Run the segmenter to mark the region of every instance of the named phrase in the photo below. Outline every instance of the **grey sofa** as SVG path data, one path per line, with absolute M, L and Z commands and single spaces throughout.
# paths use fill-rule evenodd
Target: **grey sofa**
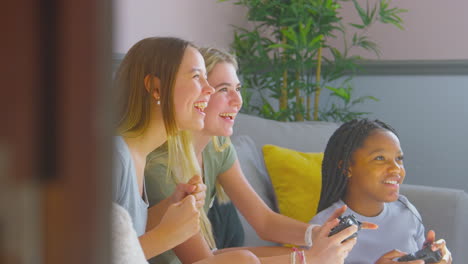
M 239 114 L 234 127 L 234 134 L 231 139 L 237 151 L 239 160 L 244 173 L 252 186 L 269 207 L 277 212 L 277 207 L 273 189 L 263 161 L 262 146 L 266 144 L 272 144 L 304 152 L 323 152 L 328 139 L 338 126 L 336 123 L 322 122 L 284 123 L 247 115 Z M 454 259 L 454 263 L 468 263 L 468 241 L 464 241 L 468 236 L 468 194 L 462 190 L 403 184 L 400 191 L 417 207 L 422 216 L 426 230 L 433 229 L 436 233 L 437 237 L 445 239 Z M 261 240 L 241 215 L 241 219 L 245 232 L 246 246 L 274 245 L 274 243 Z

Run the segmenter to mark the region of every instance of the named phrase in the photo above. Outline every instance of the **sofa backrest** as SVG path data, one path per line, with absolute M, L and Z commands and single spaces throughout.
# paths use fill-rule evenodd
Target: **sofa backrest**
M 257 148 L 261 152 L 261 148 L 266 144 L 272 144 L 283 147 L 292 149 L 303 152 L 324 152 L 327 142 L 332 133 L 340 126 L 336 123 L 316 121 L 298 122 L 281 122 L 243 114 L 238 114 L 234 127 L 234 137 L 242 135 L 247 135 L 253 139 Z

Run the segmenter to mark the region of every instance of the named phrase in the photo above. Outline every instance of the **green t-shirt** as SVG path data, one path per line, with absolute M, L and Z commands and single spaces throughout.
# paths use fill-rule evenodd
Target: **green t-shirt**
M 167 144 L 165 144 L 152 152 L 148 155 L 145 170 L 145 185 L 147 189 L 147 193 L 150 207 L 165 199 L 173 193 L 176 185 L 172 179 L 168 179 L 167 174 Z M 207 213 L 216 195 L 215 185 L 217 176 L 232 167 L 237 157 L 236 152 L 232 144 L 222 152 L 217 152 L 214 147 L 211 140 L 202 153 L 203 161 L 204 182 L 207 187 L 206 194 L 206 198 L 204 208 Z M 150 260 L 151 263 L 166 264 L 172 264 L 181 263 L 171 249 L 170 250 Z M 227 140 L 223 137 L 219 137 L 221 145 Z

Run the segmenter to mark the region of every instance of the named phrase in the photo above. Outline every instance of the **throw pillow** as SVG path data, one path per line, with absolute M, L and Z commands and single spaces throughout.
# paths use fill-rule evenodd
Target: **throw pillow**
M 323 158 L 323 153 L 305 153 L 272 145 L 266 145 L 262 148 L 264 156 L 265 164 L 271 180 L 277 199 L 280 213 L 287 216 L 303 222 L 309 222 L 316 213 L 320 197 L 321 187 L 321 165 Z

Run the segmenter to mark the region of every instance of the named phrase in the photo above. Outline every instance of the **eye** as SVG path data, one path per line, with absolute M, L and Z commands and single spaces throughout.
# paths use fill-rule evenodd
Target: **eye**
M 227 87 L 223 87 L 219 89 L 218 92 L 227 92 L 228 90 L 228 88 Z
M 195 79 L 199 79 L 200 77 L 200 75 L 198 74 L 196 74 L 192 77 Z
M 375 160 L 379 160 L 380 161 L 385 160 L 384 156 L 380 155 L 376 157 L 375 156 Z
M 236 91 L 239 92 L 241 91 L 241 86 L 240 86 L 236 88 Z
M 403 161 L 404 160 L 404 156 L 402 155 L 397 157 L 397 161 Z

